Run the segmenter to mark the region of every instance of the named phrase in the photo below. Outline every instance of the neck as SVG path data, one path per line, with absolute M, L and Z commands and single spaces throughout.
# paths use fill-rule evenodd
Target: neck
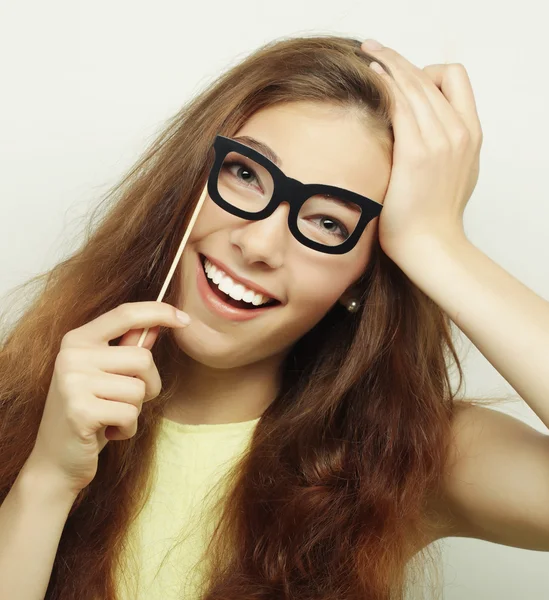
M 218 424 L 248 421 L 258 418 L 277 395 L 280 383 L 282 356 L 269 357 L 265 360 L 244 366 L 225 369 L 214 368 L 198 362 L 184 354 L 180 380 L 176 392 L 169 400 L 164 409 L 163 416 L 178 423 L 197 424 Z

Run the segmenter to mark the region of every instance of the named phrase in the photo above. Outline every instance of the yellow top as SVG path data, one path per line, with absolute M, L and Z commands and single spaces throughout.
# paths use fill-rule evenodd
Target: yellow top
M 119 600 L 195 600 L 197 596 L 197 585 L 200 581 L 201 567 L 198 563 L 215 526 L 214 519 L 199 521 L 205 503 L 206 495 L 247 448 L 259 418 L 239 423 L 194 425 L 182 424 L 163 418 L 154 467 L 154 481 L 151 495 L 138 517 L 131 525 L 127 535 L 127 547 L 121 558 L 117 580 Z M 211 498 L 218 499 L 218 490 L 212 492 Z

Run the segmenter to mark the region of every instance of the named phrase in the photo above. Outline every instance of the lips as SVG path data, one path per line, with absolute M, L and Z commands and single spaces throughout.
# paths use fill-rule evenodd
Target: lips
M 259 307 L 243 300 L 236 300 L 224 291 L 220 290 L 218 285 L 213 282 L 206 272 L 205 268 L 204 259 L 201 259 L 202 264 L 207 282 L 210 288 L 217 297 L 228 304 L 236 308 L 247 310 L 252 310 Z M 264 307 L 272 305 L 277 302 L 274 300 L 270 300 L 258 306 Z
M 266 297 L 273 299 L 277 302 L 282 303 L 279 297 L 255 283 L 243 277 L 241 277 L 220 261 L 205 255 L 201 254 L 199 255 L 204 265 L 204 259 L 206 259 L 216 267 L 222 271 L 234 281 L 243 285 L 247 288 Z
M 216 316 L 233 321 L 243 321 L 252 319 L 261 315 L 267 311 L 271 311 L 280 306 L 279 302 L 272 304 L 249 308 L 239 308 L 229 303 L 229 298 L 219 290 L 215 291 L 210 285 L 202 264 L 202 256 L 197 254 L 197 286 L 199 294 L 207 309 Z M 222 298 L 219 294 L 223 294 Z

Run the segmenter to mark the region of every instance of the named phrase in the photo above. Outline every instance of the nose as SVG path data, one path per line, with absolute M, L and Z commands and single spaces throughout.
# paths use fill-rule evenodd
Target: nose
M 288 227 L 289 204 L 283 201 L 269 217 L 261 220 L 246 220 L 241 227 L 237 227 L 231 232 L 230 241 L 240 248 L 243 256 L 248 263 L 263 262 L 274 268 L 280 267 L 283 263 L 283 258 L 289 239 L 292 235 Z

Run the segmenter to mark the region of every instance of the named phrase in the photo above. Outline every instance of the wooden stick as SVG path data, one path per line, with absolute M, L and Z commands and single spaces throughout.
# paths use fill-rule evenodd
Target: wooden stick
M 156 301 L 161 302 L 164 296 L 183 251 L 199 213 L 207 194 L 207 182 L 200 197 L 200 198 L 194 211 L 189 224 L 185 232 L 179 248 L 168 273 L 158 297 Z M 141 348 L 150 329 L 150 328 L 146 328 L 143 332 L 136 346 Z

